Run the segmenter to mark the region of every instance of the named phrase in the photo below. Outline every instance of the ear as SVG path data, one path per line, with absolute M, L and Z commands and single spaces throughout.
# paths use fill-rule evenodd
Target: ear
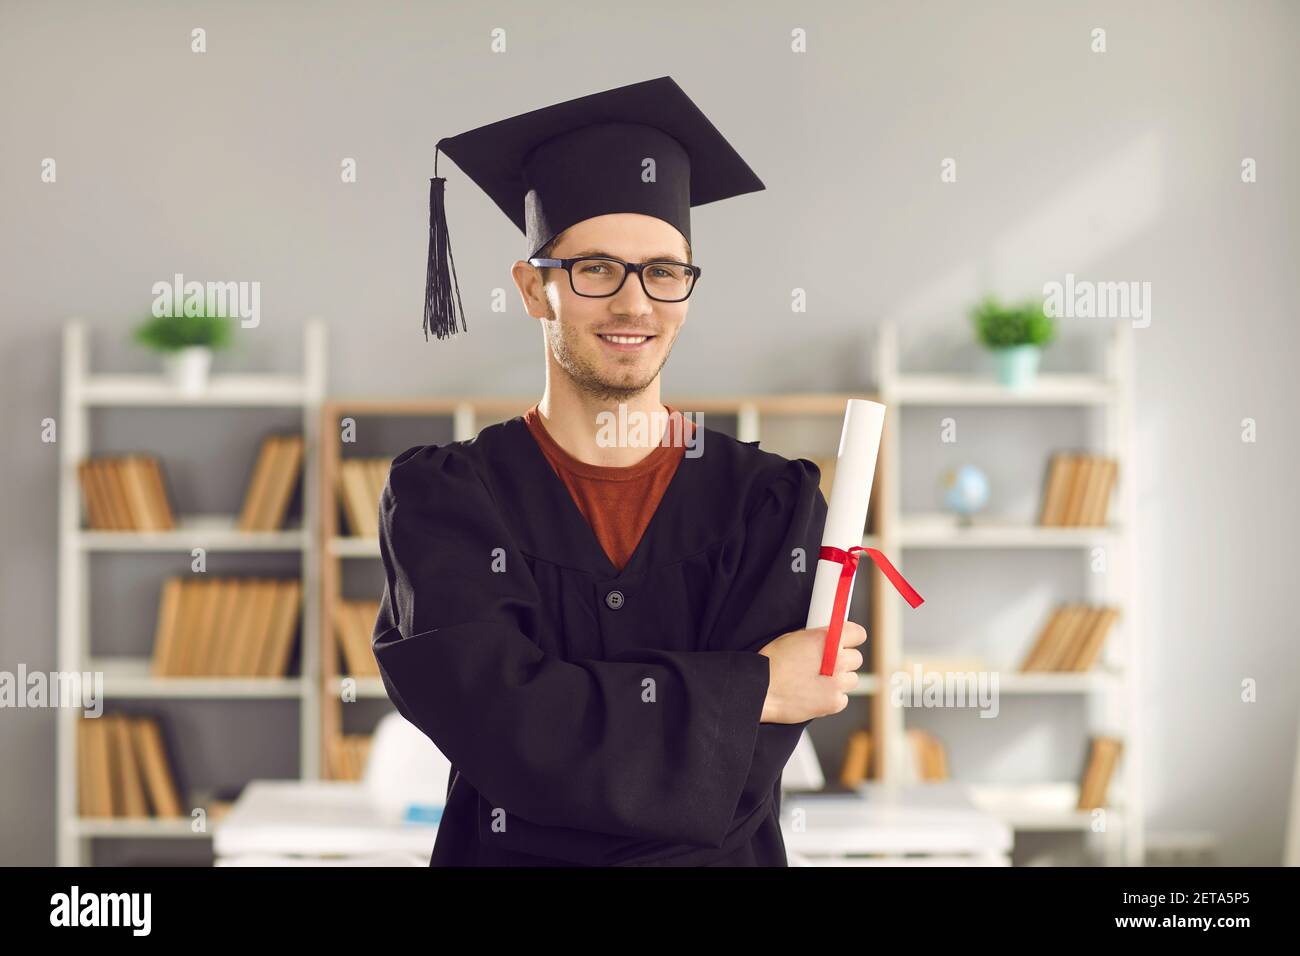
M 541 319 L 548 318 L 548 311 L 541 271 L 522 259 L 515 262 L 511 271 L 512 277 L 520 294 L 526 312 L 532 317 Z

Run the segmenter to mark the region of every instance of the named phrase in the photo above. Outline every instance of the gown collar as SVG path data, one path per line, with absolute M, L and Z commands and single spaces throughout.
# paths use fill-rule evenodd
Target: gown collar
M 508 517 L 507 524 L 515 534 L 517 546 L 526 553 L 553 564 L 586 572 L 605 582 L 635 578 L 654 565 L 678 560 L 707 546 L 700 523 L 691 518 L 709 505 L 699 499 L 707 478 L 704 473 L 707 456 L 683 456 L 641 538 L 622 572 L 612 563 L 560 477 L 555 472 L 520 415 L 494 426 L 497 433 L 489 458 L 494 484 L 499 490 L 497 504 Z

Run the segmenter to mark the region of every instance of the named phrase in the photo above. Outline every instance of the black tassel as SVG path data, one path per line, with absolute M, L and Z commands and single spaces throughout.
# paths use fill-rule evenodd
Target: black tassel
M 430 220 L 424 315 L 424 329 L 426 341 L 431 328 L 437 338 L 443 339 L 457 332 L 456 311 L 460 314 L 461 329 L 467 331 L 448 234 L 444 198 L 445 178 L 436 177 L 437 156 L 435 152 L 435 177 L 430 180 Z

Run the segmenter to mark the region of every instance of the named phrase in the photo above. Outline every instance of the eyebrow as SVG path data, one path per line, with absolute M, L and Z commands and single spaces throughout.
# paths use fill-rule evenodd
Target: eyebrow
M 596 249 L 590 249 L 582 251 L 576 252 L 564 258 L 574 258 L 588 256 L 598 256 L 619 259 L 623 258 L 604 250 Z M 680 258 L 678 254 L 672 253 L 658 253 L 648 257 L 643 261 L 647 262 L 651 261 L 666 260 L 679 262 L 688 261 Z

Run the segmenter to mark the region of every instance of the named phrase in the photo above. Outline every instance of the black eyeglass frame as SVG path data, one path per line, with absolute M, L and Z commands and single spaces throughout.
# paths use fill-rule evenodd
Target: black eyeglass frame
M 640 263 L 630 263 L 611 256 L 581 256 L 566 258 L 529 258 L 528 263 L 536 267 L 563 268 L 568 273 L 571 290 L 576 294 L 584 297 L 601 298 L 616 295 L 623 287 L 630 272 L 636 272 L 643 291 L 651 300 L 672 303 L 686 301 L 693 292 L 703 271 L 699 266 L 674 260 L 659 259 Z M 572 271 L 573 264 L 584 261 L 613 262 L 623 264 L 624 274 L 617 287 L 609 293 L 598 295 L 579 292 L 574 285 Z M 651 294 L 644 283 L 643 269 L 657 264 L 669 264 L 687 269 L 693 277 L 686 295 L 678 299 L 665 299 Z

